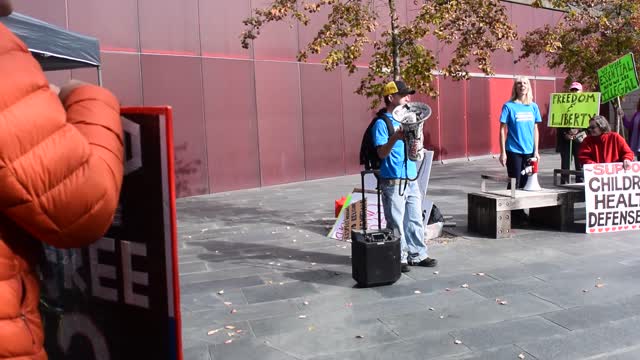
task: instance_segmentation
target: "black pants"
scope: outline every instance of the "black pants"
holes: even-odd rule
[[[577,156],[579,148],[579,144],[575,144],[578,146],[572,146],[572,154],[569,154],[569,150],[568,147],[563,151],[560,152],[561,158],[561,169],[566,170],[570,170],[570,164],[571,156],[573,156],[573,161],[576,171],[582,171],[582,165],[579,161]],[[561,175],[561,184],[569,183],[569,175]],[[583,182],[583,175],[576,175],[576,182],[578,183]]]
[[[516,188],[521,189],[525,187],[528,176],[525,174],[521,174],[521,171],[524,170],[527,165],[527,160],[533,157],[533,154],[522,154],[506,151],[507,158],[506,165],[509,178],[516,178]],[[510,182],[507,188],[510,189]]]

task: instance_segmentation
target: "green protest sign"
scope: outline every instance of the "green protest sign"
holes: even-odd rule
[[[548,127],[577,128],[587,128],[589,124],[589,120],[595,115],[599,113],[600,99],[600,93],[594,92],[587,92],[585,93],[552,93],[550,99],[550,106],[548,120]]]
[[[630,53],[610,64],[605,66],[598,70],[598,74],[600,89],[602,96],[602,103],[605,103],[617,97],[623,96],[639,88],[639,83],[634,60],[633,54]]]

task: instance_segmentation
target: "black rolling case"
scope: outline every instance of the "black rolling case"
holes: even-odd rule
[[[368,287],[393,284],[401,277],[400,264],[401,247],[399,237],[394,236],[393,231],[386,229],[380,229],[381,225],[381,212],[380,205],[381,201],[378,171],[365,170],[361,172],[362,194],[363,201],[362,212],[362,230],[352,230],[351,234],[352,244],[352,277],[357,282],[360,287]],[[378,198],[378,229],[371,230],[367,230],[366,211],[367,207],[364,186],[364,180],[365,174],[373,173],[378,181],[376,190]]]

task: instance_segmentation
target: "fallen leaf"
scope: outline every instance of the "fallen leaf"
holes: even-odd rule
[[[239,334],[243,332],[243,330],[239,329],[240,330],[236,330],[236,333]]]
[[[295,239],[292,240],[293,244],[294,243],[298,241]]]
[[[304,301],[303,304],[305,305],[309,305],[309,302],[308,301]]]
[[[276,263],[274,262],[269,262],[269,265],[273,265]]]
[[[304,319],[308,317],[305,315],[299,315],[298,318],[300,319]]]
[[[460,286],[463,288],[469,288],[469,285],[468,284],[464,284]]]
[[[289,226],[286,227],[287,231],[288,230],[292,228]]]
[[[231,312],[231,314],[234,314],[238,311],[236,309],[232,309]]]
[[[601,288],[605,286],[605,284],[601,283],[599,283],[594,286],[597,288]]]
[[[228,339],[230,340],[227,340],[223,343],[228,344],[229,344],[233,342],[233,339]]]
[[[219,290],[221,291],[218,291],[219,296],[220,295],[224,294],[224,290]]]
[[[504,301],[500,301],[499,304],[502,305],[507,305],[508,303],[509,302],[502,300]]]
[[[518,358],[521,359],[525,359],[525,355],[521,353],[521,354],[518,355]]]
[[[443,319],[444,319],[444,315],[442,315],[438,318]]]
[[[351,307],[354,305],[352,303],[348,303],[347,302],[346,307]]]
[[[449,288],[445,288],[445,291],[451,291],[451,289]]]
[[[282,264],[278,263],[277,262],[276,266],[280,266]]]
[[[312,331],[316,328],[313,326],[309,326],[308,329],[308,331]]]
[[[314,262],[311,263],[312,266],[317,264]]]
[[[365,337],[362,335],[356,335],[355,337],[358,339],[362,339]]]
[[[210,336],[215,334],[221,330],[222,329],[213,329],[215,330],[211,330],[207,332],[207,335]]]
[[[420,290],[416,290],[415,289],[414,294],[421,294],[421,291]]]
[[[485,273],[479,272],[480,273],[476,273],[473,275],[480,276],[485,276]]]
[[[438,275],[439,273],[439,271],[434,271],[433,274]]]
[[[434,311],[435,309],[432,307],[429,308],[430,311]]]
[[[462,341],[456,339],[454,342],[456,344],[462,344]]]
[[[235,326],[234,326],[229,325],[225,326],[225,329],[231,330],[235,329]]]
[[[279,285],[283,285],[284,283],[285,282],[280,282]]]
[[[223,304],[228,306],[233,304],[230,302],[223,302],[225,303]]]
[[[587,289],[583,289],[582,292],[585,293],[589,291]]]

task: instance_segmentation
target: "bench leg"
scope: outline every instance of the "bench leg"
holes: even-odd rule
[[[560,205],[551,207],[537,208],[530,209],[529,219],[532,224],[544,225],[549,226],[558,231],[569,231],[574,225],[574,213],[575,195],[569,193],[564,196]]]
[[[481,197],[468,194],[468,228],[469,232],[473,232],[494,238],[506,238],[511,236],[511,210],[501,211],[497,211],[496,205],[497,205],[496,199]]]

